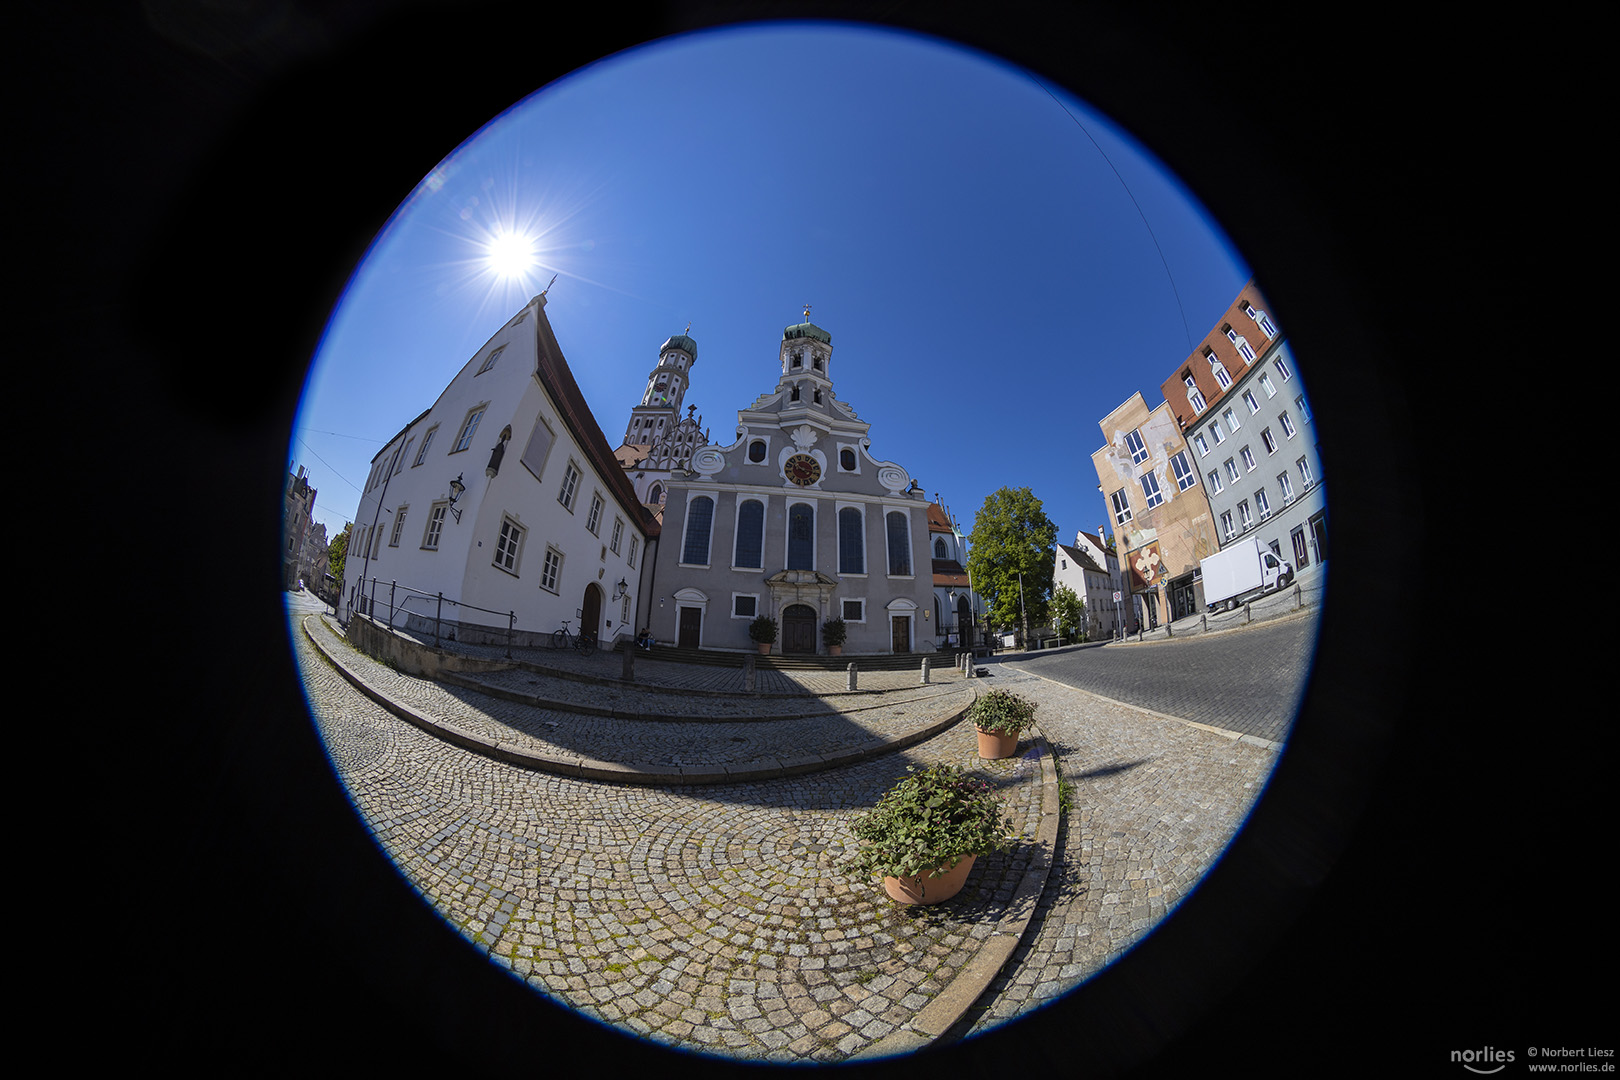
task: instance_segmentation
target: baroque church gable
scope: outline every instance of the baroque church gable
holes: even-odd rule
[[[662,480],[665,537],[658,556],[658,581],[673,590],[653,629],[655,637],[681,645],[744,650],[751,647],[747,627],[759,614],[776,618],[785,631],[784,652],[820,652],[820,636],[804,629],[838,617],[846,621],[851,652],[929,652],[934,646],[926,500],[903,465],[871,456],[868,424],[833,394],[831,334],[810,322],[786,327],[779,346],[777,385],[738,412],[734,439],[723,446],[705,440]],[[708,598],[703,604],[681,599],[680,589],[696,590]]]

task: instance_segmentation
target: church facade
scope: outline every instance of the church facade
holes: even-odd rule
[[[826,653],[821,624],[836,617],[845,620],[847,654],[932,652],[935,648],[934,585],[927,498],[903,466],[870,455],[869,425],[833,393],[831,336],[814,323],[807,321],[785,328],[779,347],[776,386],[737,414],[736,438],[728,445],[688,445],[697,424],[675,420],[697,347],[685,334],[666,341],[642,404],[633,411],[620,461],[647,445],[639,467],[626,462],[640,500],[663,507],[660,534],[648,582],[645,624],[659,642],[707,649],[753,651],[748,628],[762,614],[776,619],[780,633],[773,651],[790,654]]]

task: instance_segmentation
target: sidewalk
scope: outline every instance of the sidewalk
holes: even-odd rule
[[[938,685],[920,686],[914,673],[887,673],[904,686],[815,694],[816,673],[793,673],[796,692],[671,694],[681,681],[714,676],[638,659],[634,687],[616,681],[620,656],[554,656],[574,666],[564,674],[519,657],[502,670],[440,683],[405,676],[351,649],[324,615],[292,620],[310,706],[336,772],[383,852],[453,929],[538,992],[594,1019],[672,1048],[758,1062],[829,1063],[902,1053],[985,1030],[1048,1002],[1124,954],[1195,888],[1242,822],[1276,758],[1274,752],[1046,681],[998,658],[984,683],[943,672]],[[1011,852],[980,857],[961,895],[924,911],[891,903],[876,882],[850,878],[843,870],[853,820],[912,766],[943,761],[967,767],[998,789],[1023,840]],[[1039,703],[1038,729],[1013,760],[981,762],[971,727],[955,721],[978,686],[1011,688]],[[1060,815],[1059,762],[1076,803]]]
[[[1042,739],[1026,739],[1018,758],[981,762],[972,728],[956,722],[974,692],[967,683],[844,696],[869,711],[709,720],[618,720],[521,705],[491,695],[404,676],[348,648],[323,616],[295,618],[306,687],[335,768],[383,849],[450,925],[538,990],[592,1017],[681,1049],[782,1062],[827,1062],[908,1052],[938,1038],[964,1017],[1021,940],[1047,880],[1059,817],[1056,775]],[[949,903],[922,910],[892,904],[876,882],[849,879],[841,870],[851,822],[914,764],[952,761],[986,778],[999,791],[1022,841],[1013,851],[980,856],[965,891]],[[612,748],[615,782],[516,765],[523,753],[539,753],[557,766],[557,751],[574,742]],[[819,739],[831,748],[812,769],[792,770],[779,760],[755,769],[718,766],[718,759],[753,754],[733,739],[787,741],[797,754]],[[776,702],[802,714],[819,700],[808,692]],[[662,760],[678,746],[697,759],[674,767]],[[484,742],[473,756],[458,750],[467,736]],[[410,726],[387,723],[389,713],[410,719]],[[573,680],[543,682],[549,694]]]

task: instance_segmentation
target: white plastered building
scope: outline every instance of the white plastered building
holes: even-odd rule
[[[503,640],[511,628],[521,636],[548,636],[568,621],[570,631],[593,633],[605,647],[634,634],[648,542],[659,528],[642,505],[584,401],[544,311],[544,292],[526,305],[465,362],[430,408],[411,421],[377,454],[357,510],[341,591],[340,618],[362,611],[381,623],[452,632],[462,640]]]

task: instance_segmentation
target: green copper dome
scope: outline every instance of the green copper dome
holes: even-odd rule
[[[784,341],[800,338],[810,338],[831,345],[830,334],[823,329],[809,322],[800,323],[785,328],[783,334]]]
[[[695,364],[697,356],[697,349],[696,342],[688,336],[681,334],[670,337],[660,348],[660,354],[673,347],[681,349],[689,354]]]

